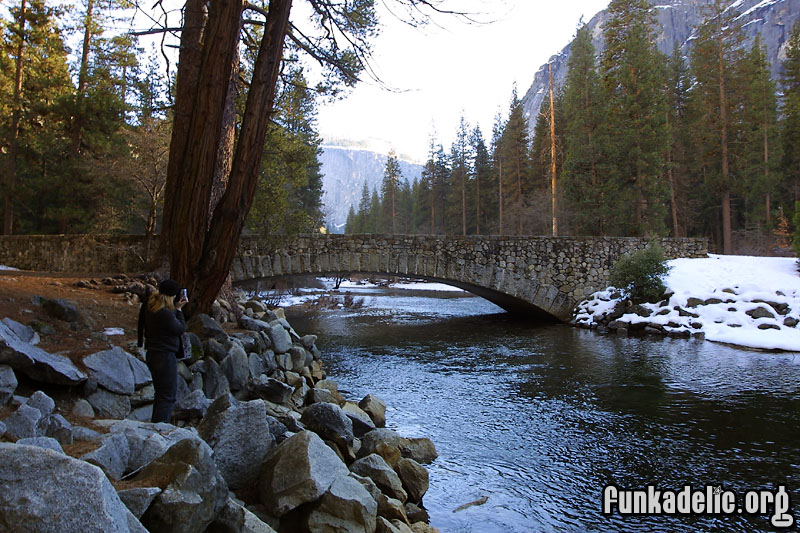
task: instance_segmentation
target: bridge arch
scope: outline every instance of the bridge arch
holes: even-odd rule
[[[275,245],[255,238],[243,239],[231,270],[233,282],[297,275],[323,276],[357,274],[411,277],[448,284],[485,298],[510,312],[523,313],[539,319],[569,320],[576,304],[587,295],[606,286],[611,267],[622,254],[648,246],[650,239],[620,238],[468,236],[302,235]],[[661,239],[669,257],[705,255],[707,242],[689,239]]]

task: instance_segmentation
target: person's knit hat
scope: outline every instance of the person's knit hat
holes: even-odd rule
[[[178,295],[180,288],[179,284],[174,280],[168,279],[163,281],[159,284],[158,291],[162,294],[174,297]]]

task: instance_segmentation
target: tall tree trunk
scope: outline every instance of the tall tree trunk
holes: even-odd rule
[[[435,235],[435,203],[434,182],[433,177],[431,177],[431,235]]]
[[[672,234],[674,238],[681,237],[680,232],[678,218],[676,185],[672,167],[672,141],[670,140],[666,155],[667,174],[670,191],[671,216],[673,229]],[[667,110],[666,115],[667,130],[669,131],[670,124],[669,113]]]
[[[462,175],[461,191],[462,207],[462,235],[466,236],[466,174],[465,171]]]
[[[179,58],[173,110],[173,123],[167,169],[167,178],[165,186],[162,226],[158,249],[151,268],[155,269],[164,266],[168,261],[173,238],[172,234],[175,205],[183,195],[188,194],[191,183],[182,183],[180,173],[183,166],[185,153],[188,140],[195,98],[199,88],[199,76],[202,57],[202,38],[207,16],[205,9],[205,0],[187,0],[184,12],[184,24],[181,36]]]
[[[732,254],[731,208],[729,166],[728,156],[727,105],[724,75],[723,35],[720,16],[718,14],[718,36],[719,88],[719,107],[721,134],[722,182],[722,228],[723,254]]]
[[[481,215],[480,206],[480,176],[476,173],[476,234],[479,235],[481,234],[480,225],[480,219]]]
[[[11,131],[10,150],[4,199],[4,210],[3,233],[7,235],[13,235],[15,194],[17,175],[17,163],[19,148],[19,134],[21,115],[22,77],[24,57],[24,47],[25,41],[24,36],[26,11],[27,7],[26,0],[21,0],[18,24],[19,28],[19,42],[16,49],[17,54],[15,68],[15,79]]]
[[[551,148],[551,173],[552,215],[552,236],[558,236],[557,198],[556,153],[555,126],[554,103],[552,64],[548,64],[549,70],[549,88],[550,110],[550,126]]]
[[[502,165],[502,161],[499,161],[498,166],[499,173],[498,182],[499,213],[499,234],[502,235],[504,230],[503,217],[503,206],[504,202],[503,193],[503,180]]]
[[[395,188],[393,184],[391,192],[392,218],[392,233],[395,234],[397,233],[396,228],[396,213],[395,192]]]
[[[74,158],[79,155],[82,136],[82,132],[85,110],[85,102],[86,90],[88,82],[88,63],[93,24],[93,18],[94,0],[88,0],[87,5],[87,9],[84,20],[84,31],[79,71],[78,85],[75,102],[75,113],[72,126],[72,137],[71,153]]]
[[[765,223],[768,230],[771,226],[771,189],[769,179],[769,147],[767,109],[767,85],[766,78],[765,76],[764,91],[762,96],[764,121],[763,126],[764,156],[764,165],[765,195]]]
[[[284,39],[287,32],[292,0],[271,0],[261,43],[256,61],[228,186],[213,215],[212,221],[199,258],[187,257],[194,262],[196,276],[189,285],[194,289],[196,308],[201,311],[208,311],[228,275],[235,256],[246,216],[252,204],[270,116],[273,112],[277,80],[283,52]],[[236,19],[236,34],[238,37],[238,22],[242,4],[238,3]],[[193,269],[180,268],[177,273]],[[209,33],[209,41],[213,34]],[[232,56],[228,55],[229,63]]]

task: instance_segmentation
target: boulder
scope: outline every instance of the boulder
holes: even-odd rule
[[[305,427],[319,435],[322,439],[331,441],[337,444],[343,452],[352,449],[354,437],[353,428],[353,424],[346,414],[339,406],[332,403],[317,403],[306,408],[301,417],[300,421]]]
[[[178,442],[170,447],[165,454],[146,466],[133,480],[139,485],[159,487],[164,489],[153,501],[141,518],[141,523],[152,533],[189,533],[204,531],[226,504],[228,496],[228,492],[225,482],[215,465],[211,448],[200,439],[186,439]]]
[[[424,467],[412,459],[405,458],[401,458],[395,466],[395,470],[400,478],[403,486],[407,493],[410,501],[415,503],[419,503],[429,488],[429,473]]]
[[[98,417],[104,418],[123,419],[127,417],[130,412],[131,408],[130,396],[117,394],[101,389],[99,389],[87,398],[88,401],[94,409]]]
[[[7,435],[16,440],[24,438],[30,438],[39,436],[39,421],[43,418],[41,412],[35,408],[24,404],[19,406],[13,414],[4,420]]]
[[[253,484],[258,480],[259,471],[255,466],[261,464],[271,448],[275,447],[275,440],[271,432],[264,401],[237,402],[231,395],[225,395],[214,401],[198,428],[199,435],[212,448],[216,465],[230,489],[239,489]]]
[[[227,379],[220,367],[214,359],[206,359],[206,369],[203,381],[203,391],[207,397],[213,400],[219,397],[230,393],[230,387]]]
[[[173,445],[184,440],[200,440],[194,432],[164,423],[157,424],[127,420],[118,421],[114,420],[96,422],[108,426],[108,433],[124,435],[130,447],[130,454],[127,471],[131,472],[140,469],[162,455]]]
[[[219,342],[225,342],[228,337],[227,333],[222,328],[213,318],[208,315],[201,313],[197,313],[187,323],[187,331],[195,334],[202,339],[213,339]]]
[[[374,423],[375,426],[381,428],[385,426],[386,418],[385,419],[386,406],[385,402],[378,397],[372,394],[369,394],[360,401],[358,405],[363,411],[367,413]]]
[[[81,319],[81,315],[77,308],[77,305],[73,302],[61,299],[49,299],[43,298],[41,301],[41,306],[50,317],[67,322],[76,322]]]
[[[31,327],[19,323],[9,318],[5,318],[1,321],[7,327],[23,342],[32,345],[37,345],[40,341],[38,333]]]
[[[87,380],[87,375],[81,371],[66,357],[50,353],[24,342],[10,329],[4,323],[0,322],[0,364],[7,365],[36,381],[53,384],[72,386],[80,384]]]
[[[329,390],[315,387],[310,391],[309,398],[309,403],[335,403],[335,399]]]
[[[259,320],[243,315],[239,320],[240,326],[244,329],[257,332],[262,331],[269,331],[270,327],[270,324],[261,320]]]
[[[11,531],[24,524],[25,531],[38,532],[85,533],[89,531],[117,532],[146,531],[121,501],[108,479],[98,467],[51,450],[38,447],[4,443],[0,443],[0,487],[0,529]],[[58,485],[69,490],[54,490],[54,480],[58,480]]]
[[[48,449],[64,454],[63,449],[58,441],[49,437],[30,437],[19,439],[16,444],[20,445],[35,446],[42,448]]]
[[[205,357],[213,360],[219,362],[223,360],[227,354],[227,352],[223,344],[212,338],[203,342],[203,352]]]
[[[768,318],[772,319],[776,318],[774,314],[763,306],[759,306],[754,309],[745,312],[748,315],[754,319]]]
[[[403,456],[414,460],[421,464],[431,464],[438,456],[434,443],[428,438],[401,438],[399,446]]]
[[[318,337],[317,335],[306,335],[301,338],[301,343],[306,349],[310,350],[314,347]]]
[[[16,376],[12,368],[7,365],[0,365],[0,406],[5,406],[11,398],[16,390],[18,383]]]
[[[102,436],[99,432],[82,426],[73,426],[73,442],[78,441],[93,441],[100,440]]]
[[[228,381],[230,389],[233,391],[245,390],[250,375],[250,368],[247,354],[241,346],[233,345],[229,350],[226,357],[223,360],[220,366],[223,373],[226,377]]]
[[[287,404],[290,399],[294,389],[290,386],[282,382],[264,375],[261,375],[251,380],[248,384],[248,388],[251,394],[259,398],[278,404]]]
[[[51,415],[55,408],[55,401],[42,391],[35,391],[25,403],[29,406],[37,409],[41,413],[42,417],[47,417]]]
[[[91,376],[97,381],[98,385],[109,391],[119,394],[132,395],[135,390],[134,374],[129,359],[130,355],[120,347],[116,346],[111,349],[90,355],[83,359],[83,363],[88,369]]]
[[[330,487],[307,517],[307,526],[310,531],[320,532],[325,531],[347,533],[374,533],[378,508],[378,504],[366,489],[356,480],[346,475],[336,478]]]
[[[54,439],[62,445],[67,445],[72,444],[74,439],[73,431],[73,427],[61,414],[55,414],[42,419],[39,424],[40,430],[43,430],[44,435]]]
[[[128,352],[124,351],[126,356],[133,376],[134,386],[137,389],[152,383],[152,375],[146,363]]]
[[[353,427],[354,435],[359,438],[372,430],[376,429],[376,425],[367,413],[361,409],[358,405],[353,402],[346,402],[342,408],[347,417],[351,420]]]
[[[212,402],[205,395],[202,390],[194,390],[176,402],[172,415],[175,420],[189,420],[201,418],[205,415]]]
[[[229,498],[227,504],[217,516],[208,531],[220,532],[253,533],[276,533],[274,529],[269,525],[261,520],[258,516],[233,500]]]
[[[331,449],[314,432],[303,431],[291,437],[272,450],[262,465],[258,488],[261,502],[272,515],[279,517],[304,504],[315,501],[326,492],[337,478],[348,474],[348,468]]]
[[[292,344],[291,338],[289,333],[283,325],[279,323],[275,323],[270,326],[268,333],[272,344],[273,351],[277,354],[282,354],[288,352]]]
[[[373,480],[383,493],[404,503],[407,499],[407,494],[398,475],[384,459],[380,455],[372,454],[357,460],[351,465],[350,470],[355,473],[362,476],[368,477]]]
[[[154,387],[152,383],[144,386],[136,390],[130,399],[132,407],[140,407],[143,405],[150,404],[154,402],[155,395],[155,391]]]
[[[401,438],[394,430],[383,428],[379,428],[364,435],[361,439],[361,447],[358,453],[358,457],[363,457],[377,452],[379,444],[383,443],[388,446],[396,448],[399,450],[400,446]]]
[[[378,511],[379,515],[392,521],[397,520],[408,525],[409,521],[403,503],[396,499],[389,497],[384,494],[381,494],[378,500]]]
[[[300,346],[291,346],[288,352],[291,358],[292,363],[292,367],[294,370],[299,372],[302,368],[306,366],[306,356],[307,352]]]
[[[110,479],[116,481],[121,479],[126,472],[130,456],[130,447],[128,442],[124,435],[120,434],[109,434],[102,439],[100,447],[82,456],[81,459],[97,466],[101,468]]]
[[[118,495],[121,500],[135,517],[139,519],[149,507],[153,500],[162,492],[160,488],[156,487],[138,487],[136,488],[119,490]]]

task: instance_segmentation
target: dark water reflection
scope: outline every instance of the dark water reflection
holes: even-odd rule
[[[432,485],[424,500],[435,526],[446,532],[595,531],[771,531],[768,516],[632,517],[606,516],[601,513],[601,489],[610,483],[635,490],[651,485],[679,491],[684,485],[718,485],[741,494],[747,489],[771,489],[782,483],[793,495],[792,513],[800,517],[800,355],[748,352],[708,342],[607,337],[561,325],[538,326],[512,319],[481,299],[448,295],[390,295],[365,291],[365,307],[357,311],[326,311],[313,316],[289,316],[297,331],[318,334],[329,373],[353,399],[372,392],[386,400],[388,425],[406,436],[429,436],[435,443],[440,456],[429,468]],[[453,508],[488,495],[487,503],[454,513]]]

